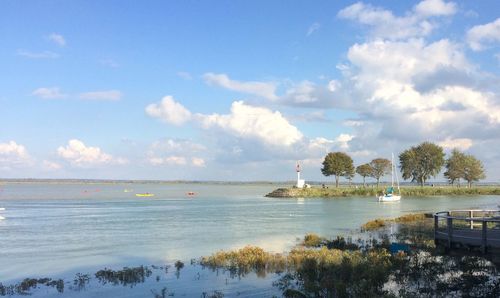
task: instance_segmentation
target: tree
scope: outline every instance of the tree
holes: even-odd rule
[[[463,173],[463,177],[468,183],[468,184],[469,189],[472,185],[472,181],[477,181],[486,177],[485,175],[484,168],[482,162],[471,155],[466,155],[464,161],[463,166],[464,164]]]
[[[456,180],[460,188],[460,179],[464,177],[464,163],[466,158],[465,154],[456,149],[453,149],[450,157],[446,161],[445,166],[446,170],[444,173],[445,178],[447,178],[449,182],[453,185]]]
[[[431,176],[436,176],[440,171],[444,163],[444,155],[443,148],[430,142],[426,142],[406,150],[399,155],[400,167],[403,179],[411,179],[419,183],[422,187]]]
[[[341,152],[333,152],[335,153],[329,152],[325,157],[321,171],[323,175],[328,176],[335,175],[336,187],[338,187],[339,183],[339,177],[351,175],[354,173],[354,168],[353,161],[351,157],[345,153]]]
[[[344,174],[344,178],[348,180],[349,182],[349,187],[351,187],[352,179],[353,179],[355,175],[355,170],[353,165],[352,168],[350,168],[348,172],[346,172],[345,176]]]
[[[363,184],[364,188],[366,186],[365,179],[366,177],[371,176],[372,168],[369,164],[364,164],[357,167],[356,168],[356,173],[363,177]]]
[[[378,158],[373,160],[370,162],[371,169],[372,167],[371,177],[375,178],[377,181],[377,187],[379,186],[379,182],[381,177],[389,173],[390,173],[392,164],[389,160],[382,158]]]

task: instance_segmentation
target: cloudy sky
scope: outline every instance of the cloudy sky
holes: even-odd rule
[[[419,1],[229,1],[8,1],[0,1],[0,177],[220,180],[289,180],[295,177],[295,160],[302,160],[305,179],[322,180],[321,162],[326,152],[341,151],[349,153],[357,166],[377,157],[386,157],[424,141],[439,143],[448,153],[453,147],[474,154],[484,162],[489,181],[500,181],[500,5],[497,0],[469,1],[424,0]]]

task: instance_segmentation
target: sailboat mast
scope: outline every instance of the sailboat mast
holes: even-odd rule
[[[394,155],[395,154],[391,153],[391,185],[393,188],[394,184]]]

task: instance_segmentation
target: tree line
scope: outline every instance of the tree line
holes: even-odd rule
[[[444,165],[445,169],[444,176],[452,185],[457,184],[459,187],[461,179],[467,181],[468,187],[472,187],[472,183],[486,178],[482,162],[471,154],[466,154],[454,148],[449,156],[446,160],[444,151],[441,146],[428,142],[423,142],[404,151],[399,154],[399,167],[403,179],[419,183],[422,187],[429,178],[437,176],[441,171]],[[335,176],[335,181],[336,187],[338,187],[340,178],[343,177],[351,182],[356,173],[363,178],[363,186],[366,186],[366,177],[374,178],[379,186],[380,178],[391,172],[392,163],[388,159],[382,158],[377,158],[368,163],[355,167],[352,159],[347,153],[341,152],[331,152],[326,155],[322,164],[321,172],[326,176]]]

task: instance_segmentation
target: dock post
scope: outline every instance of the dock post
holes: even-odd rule
[[[453,218],[449,216],[448,218],[447,216],[447,221],[448,239],[448,246],[450,249],[452,248],[453,230],[452,222]]]
[[[470,222],[470,228],[472,231],[473,227],[473,219],[472,221],[473,216],[473,212],[471,209],[469,212],[469,218],[471,219]]]
[[[487,253],[487,220],[486,222],[483,218],[482,225],[482,246],[481,244],[482,253],[485,254]]]
[[[434,214],[434,236],[435,244],[437,247],[437,242],[438,242],[437,238],[438,224],[439,219],[437,214]]]

